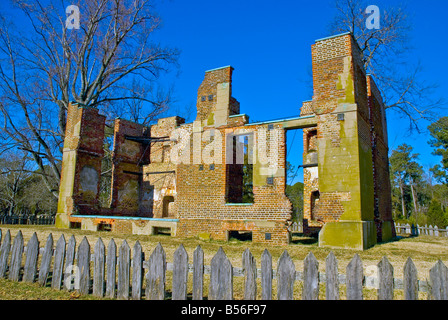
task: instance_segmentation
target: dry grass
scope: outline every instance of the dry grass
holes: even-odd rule
[[[273,268],[276,268],[278,259],[283,251],[287,250],[294,262],[297,270],[303,270],[303,261],[309,252],[313,252],[319,263],[319,270],[325,272],[325,259],[331,250],[338,260],[339,273],[345,273],[345,268],[356,253],[361,257],[365,270],[369,270],[369,266],[377,265],[383,256],[387,256],[394,268],[394,278],[402,278],[404,265],[407,258],[411,257],[419,271],[418,278],[425,281],[428,277],[430,268],[440,259],[447,265],[448,259],[448,238],[443,238],[423,236],[413,238],[403,237],[396,241],[380,244],[362,252],[353,250],[320,248],[314,239],[293,237],[293,243],[286,246],[274,246],[268,247],[273,259]],[[195,249],[200,244],[204,252],[204,262],[207,266],[221,245],[234,267],[241,267],[241,259],[244,249],[249,248],[257,261],[257,267],[260,268],[261,253],[267,248],[264,244],[236,241],[225,242],[219,241],[203,241],[193,238],[183,239],[161,235],[154,236],[132,235],[127,235],[109,232],[94,232],[71,229],[67,230],[57,229],[51,226],[31,226],[3,225],[1,229],[3,234],[9,229],[13,238],[21,229],[26,244],[35,231],[37,235],[42,248],[45,244],[46,239],[51,232],[55,243],[63,233],[67,241],[73,233],[78,245],[85,235],[91,246],[92,252],[98,237],[101,237],[105,245],[113,238],[118,248],[125,238],[131,248],[138,239],[147,259],[159,241],[165,250],[168,262],[172,262],[174,252],[182,242],[191,260]],[[234,277],[235,299],[241,299],[243,295],[242,288],[243,279]],[[365,299],[376,299],[376,290],[365,289]],[[296,297],[300,298],[301,292],[301,282],[295,284]],[[208,281],[208,275],[205,275],[204,295],[207,295]],[[170,273],[167,273],[167,290],[171,291]],[[402,297],[402,293],[397,289],[396,298]],[[341,291],[341,298],[345,296],[343,285]],[[325,291],[321,290],[322,299]],[[189,292],[191,292],[191,280],[190,284]],[[259,289],[259,296],[261,296],[261,289]],[[274,288],[274,299],[276,289]]]
[[[30,283],[10,281],[10,280],[0,278],[0,300],[92,300],[95,298],[90,295],[80,295],[76,292],[70,292],[63,290],[54,290],[49,287],[41,287],[36,283]]]

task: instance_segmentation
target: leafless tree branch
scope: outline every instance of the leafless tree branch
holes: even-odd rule
[[[0,134],[4,141],[1,146],[9,149],[20,148],[28,153],[41,173],[45,185],[57,197],[54,185],[59,186],[62,149],[65,133],[67,105],[72,101],[99,109],[108,114],[117,105],[134,115],[133,119],[146,123],[166,111],[171,100],[169,95],[161,95],[155,84],[161,74],[177,64],[178,50],[163,47],[153,41],[153,34],[160,26],[160,19],[154,10],[154,0],[93,0],[76,2],[81,12],[80,29],[67,30],[65,11],[62,1],[20,0],[10,0],[10,3],[28,24],[27,28],[16,27],[12,18],[0,12],[0,113],[3,117]]]
[[[380,29],[367,29],[366,24],[367,15],[365,11],[370,2],[355,0],[335,0],[336,16],[330,27],[331,31],[335,34],[345,32],[351,32],[357,41],[363,54],[364,66],[369,74],[373,76],[381,92],[386,109],[393,110],[405,118],[409,120],[409,130],[421,130],[421,120],[433,121],[440,110],[446,103],[443,99],[434,98],[434,92],[438,85],[425,83],[422,79],[422,68],[420,64],[410,65],[408,61],[412,49],[409,44],[409,34],[411,30],[410,19],[404,5],[392,7],[380,6]]]

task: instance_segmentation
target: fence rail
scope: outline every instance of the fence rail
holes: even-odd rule
[[[410,234],[415,236],[420,235],[426,235],[444,237],[448,237],[448,226],[444,229],[437,226],[427,225],[423,226],[410,224],[402,224],[396,223],[395,226],[396,232],[402,234]],[[303,233],[303,222],[293,222],[289,228],[289,231],[295,233]]]
[[[437,226],[427,225],[423,226],[411,224],[402,224],[396,223],[395,225],[396,231],[397,233],[406,234],[410,234],[415,236],[420,235],[426,235],[444,237],[448,237],[448,226],[444,229]]]
[[[0,215],[0,224],[10,224],[15,225],[19,224],[28,225],[50,225],[54,224],[56,218],[52,217],[40,217],[23,215],[7,215],[3,214],[5,215]]]
[[[364,276],[361,258],[356,254],[348,265],[345,274],[339,274],[337,260],[332,251],[326,259],[325,273],[318,271],[319,263],[311,251],[305,259],[303,271],[296,271],[294,263],[286,250],[281,254],[276,271],[272,267],[272,256],[266,248],[261,257],[261,269],[256,269],[256,261],[249,249],[245,250],[242,257],[242,268],[234,268],[222,248],[214,255],[209,266],[204,265],[204,252],[199,245],[194,252],[192,264],[182,243],[174,254],[173,263],[167,263],[165,251],[159,242],[147,260],[139,242],[135,243],[132,249],[125,239],[118,250],[115,242],[112,238],[107,247],[107,255],[102,239],[98,238],[91,255],[91,247],[86,236],[76,248],[76,239],[72,235],[67,243],[63,234],[54,246],[52,233],[47,237],[44,248],[40,248],[36,233],[33,234],[25,248],[22,232],[18,232],[12,242],[9,229],[2,238],[2,231],[0,228],[0,277],[16,281],[38,282],[40,286],[50,286],[55,289],[75,289],[84,294],[92,294],[97,297],[139,300],[143,298],[150,300],[161,300],[169,298],[166,291],[166,275],[168,271],[172,273],[172,285],[171,300],[187,300],[188,272],[193,274],[191,295],[194,300],[203,300],[204,274],[209,274],[208,300],[229,300],[234,298],[233,277],[244,277],[244,299],[257,299],[257,278],[261,278],[261,296],[263,300],[270,300],[273,296],[273,280],[277,283],[277,299],[294,300],[294,281],[303,281],[302,299],[314,300],[319,298],[319,283],[325,283],[325,299],[330,300],[339,300],[340,285],[346,285],[346,295],[348,300],[363,299],[363,287],[378,288],[378,299],[387,300],[394,298],[394,289],[402,289],[406,300],[418,299],[419,291],[427,292],[431,299],[440,300],[448,300],[448,268],[439,260],[430,271],[429,281],[420,281],[417,277],[417,270],[411,258],[408,258],[404,267],[404,279],[394,279],[392,266],[385,256],[377,265],[378,277]],[[42,262],[37,266],[39,254]]]

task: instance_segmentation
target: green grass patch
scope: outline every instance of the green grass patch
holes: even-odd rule
[[[0,300],[91,300],[95,299],[92,295],[80,295],[77,291],[69,292],[62,290],[55,290],[49,287],[42,287],[37,284],[39,283],[31,283],[19,282],[11,281],[7,279],[0,279]]]

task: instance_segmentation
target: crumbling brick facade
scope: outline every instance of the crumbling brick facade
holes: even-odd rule
[[[103,147],[103,141],[105,121],[105,116],[99,115],[97,109],[85,107],[79,107],[76,105],[70,104],[68,109],[66,137],[64,143],[63,156],[63,160],[58,207],[58,212],[64,212],[75,213],[82,210],[87,213],[94,212],[99,209],[98,204],[100,175],[101,173],[101,160],[104,154]],[[67,216],[63,216],[64,224],[68,223]]]
[[[317,41],[312,47],[314,96],[312,101],[304,103],[301,115],[314,114],[317,118],[317,143],[309,150],[309,130],[304,130],[304,164],[312,157],[317,158],[318,167],[304,168],[304,217],[310,226],[324,227],[320,239],[322,245],[337,246],[338,240],[333,234],[325,238],[325,228],[345,226],[345,232],[359,234],[350,246],[365,249],[378,241],[387,240],[395,236],[390,209],[390,185],[387,152],[388,152],[385,114],[380,94],[371,76],[366,75],[362,63],[362,58],[358,45],[350,33]]]
[[[241,171],[241,164],[235,162],[232,140],[234,136],[245,135],[253,142],[258,138],[258,128],[267,132],[267,125],[249,125],[247,116],[239,114],[239,104],[231,94],[231,78],[233,69],[228,67],[207,71],[205,78],[198,91],[198,114],[195,122],[181,127],[191,135],[191,153],[187,164],[182,163],[177,166],[177,201],[179,223],[177,231],[179,236],[190,237],[196,236],[200,233],[207,233],[214,239],[224,240],[228,239],[230,231],[251,232],[253,241],[280,244],[289,243],[288,223],[291,219],[291,203],[284,193],[286,180],[284,174],[273,177],[273,183],[268,185],[266,179],[267,175],[261,172],[262,168],[255,163],[253,169],[253,203],[232,203],[230,194],[241,192],[242,177],[230,180],[228,175],[234,175],[235,171]],[[285,133],[281,126],[277,126],[279,134],[277,143],[279,147],[278,156],[281,160],[278,164],[278,171],[284,173],[285,167]]]
[[[358,45],[349,33],[316,41],[312,48],[314,94],[312,100],[303,103],[300,117],[251,123],[247,115],[240,113],[240,104],[232,95],[232,78],[233,68],[229,66],[207,71],[197,93],[197,117],[191,124],[178,117],[162,118],[155,125],[145,126],[118,118],[114,123],[114,148],[112,154],[112,174],[110,204],[102,209],[98,202],[99,179],[101,172],[105,119],[97,110],[72,104],[69,108],[57,222],[58,227],[80,226],[85,229],[97,230],[106,226],[116,232],[150,234],[170,228],[172,235],[183,237],[207,236],[213,239],[224,240],[237,233],[250,233],[253,241],[271,244],[289,244],[292,206],[285,193],[286,181],[286,131],[303,129],[304,207],[305,231],[320,230],[319,239],[321,245],[362,249],[393,236],[394,232],[391,218],[386,123],[381,97],[371,77],[365,75]]]
[[[372,78],[369,74],[367,77],[368,97],[371,131],[372,158],[373,164],[374,194],[374,214],[377,231],[377,240],[382,242],[383,234],[383,228],[389,226],[392,228],[391,232],[395,235],[394,225],[392,219],[392,207],[390,177],[388,155],[387,130],[387,126],[384,106],[382,103],[381,95]]]

